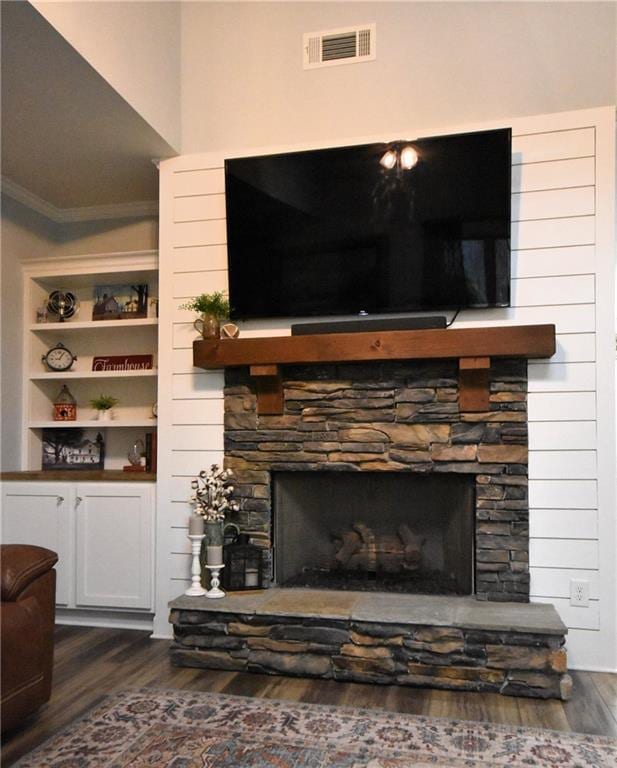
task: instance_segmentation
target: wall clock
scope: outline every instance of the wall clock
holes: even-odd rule
[[[68,371],[77,359],[69,349],[59,342],[48,350],[46,354],[42,356],[42,360],[46,365],[50,371],[57,372],[61,372]]]

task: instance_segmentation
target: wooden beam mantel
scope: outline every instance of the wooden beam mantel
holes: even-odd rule
[[[406,331],[383,331],[194,341],[193,350],[194,365],[199,368],[212,369],[248,365],[257,382],[258,402],[258,413],[281,413],[283,405],[282,380],[278,366],[289,364],[326,363],[390,360],[459,359],[460,385],[459,389],[461,409],[469,411],[489,410],[488,376],[491,358],[517,357],[530,358],[549,358],[555,353],[555,325],[529,325],[473,328]]]

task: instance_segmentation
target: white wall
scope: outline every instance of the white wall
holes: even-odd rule
[[[512,2],[227,3],[186,2],[182,8],[182,151],[186,153],[238,147],[325,140],[335,136],[353,137],[381,133],[387,138],[399,138],[411,129],[421,131],[425,126],[457,124],[507,117],[541,114],[615,103],[616,3]],[[377,61],[305,71],[302,67],[302,33],[374,21],[377,25]]]
[[[32,5],[81,55],[173,148],[179,151],[181,118],[180,105],[180,2],[44,2],[32,0]]]
[[[529,363],[531,582],[532,600],[553,602],[570,630],[568,646],[571,667],[613,669],[617,667],[615,636],[616,579],[615,564],[614,289],[615,160],[613,107],[496,122],[444,126],[430,130],[434,134],[512,125],[513,134],[512,308],[462,312],[457,327],[541,323],[557,324],[557,354],[549,360]],[[223,157],[246,152],[245,148],[185,156],[161,163],[160,238],[161,322],[160,333],[158,531],[158,600],[155,633],[169,635],[166,601],[183,592],[190,572],[186,532],[191,477],[214,461],[222,461],[223,437],[222,374],[192,368],[192,314],[177,308],[187,296],[227,288]],[[589,579],[592,599],[589,608],[572,608],[568,602],[571,578]],[[243,335],[289,333],[289,322],[253,323],[242,330]],[[350,144],[350,136],[336,135],[325,145]],[[281,151],[286,148],[278,144],[263,151]]]

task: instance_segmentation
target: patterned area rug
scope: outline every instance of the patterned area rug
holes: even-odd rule
[[[406,715],[376,710],[361,710],[194,692],[145,689],[117,694],[16,764],[21,768],[225,768],[391,768],[426,767],[471,768],[478,766],[521,768],[614,768],[617,764],[617,739]]]

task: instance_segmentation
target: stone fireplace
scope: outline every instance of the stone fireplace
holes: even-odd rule
[[[370,532],[395,539],[402,524],[423,542],[422,558],[427,561],[430,550],[441,549],[436,560],[443,562],[444,546],[453,561],[446,571],[462,570],[454,588],[433,589],[424,582],[414,591],[412,577],[403,591],[474,594],[481,600],[525,602],[529,599],[527,469],[527,361],[503,359],[491,362],[489,410],[469,413],[459,408],[457,361],[352,363],[285,367],[283,384],[284,398],[282,415],[258,415],[255,392],[247,369],[227,368],[225,392],[225,463],[234,470],[240,509],[234,522],[266,547],[269,566],[262,587],[283,583],[296,575],[298,585],[305,586],[299,573],[289,573],[293,549],[315,548],[315,536],[320,536],[324,556],[333,554],[325,543],[342,525],[350,528],[374,514],[381,526],[370,525]],[[337,588],[353,588],[379,570],[374,564],[363,574],[356,568],[338,572]],[[471,517],[451,493],[457,483],[467,486],[463,496],[470,500]],[[362,500],[357,511],[349,508],[352,491]],[[318,535],[310,511],[318,511],[322,529]],[[315,480],[329,474],[321,491]],[[459,547],[466,535],[466,551]],[[345,586],[346,575],[354,586]]]
[[[225,367],[225,464],[234,471],[235,496],[241,503],[233,521],[263,548],[266,565],[261,591],[229,593],[222,601],[182,596],[170,604],[175,637],[170,656],[176,665],[390,684],[498,692],[507,695],[569,698],[572,689],[564,646],[566,629],[552,605],[529,603],[527,357],[550,357],[555,347],[553,326],[522,327],[351,334],[195,342],[195,364],[207,368]]]

